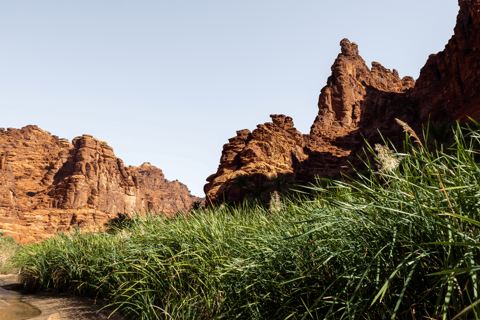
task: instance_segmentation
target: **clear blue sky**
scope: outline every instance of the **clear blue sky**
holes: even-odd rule
[[[269,114],[280,113],[292,116],[296,127],[303,133],[308,133],[316,115],[318,95],[330,74],[330,68],[340,50],[340,39],[347,38],[359,45],[360,54],[368,64],[375,60],[390,69],[396,68],[402,77],[408,75],[416,78],[429,55],[442,50],[453,33],[458,7],[456,0],[345,0],[341,1],[305,0],[74,0],[0,0],[0,127],[20,128],[29,124],[35,124],[53,134],[70,140],[85,133],[107,142],[126,165],[140,165],[146,161],[162,169],[167,179],[182,181],[196,196],[202,196],[206,177],[216,172],[223,145],[241,129],[255,129],[256,125],[270,120]]]

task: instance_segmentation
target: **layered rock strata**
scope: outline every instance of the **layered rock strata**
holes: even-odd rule
[[[247,130],[238,131],[236,136],[224,145],[219,167],[216,173],[208,177],[204,188],[209,204],[226,200],[239,201],[245,194],[235,181],[237,176],[249,175],[259,188],[262,183],[273,176],[286,173],[300,185],[314,181],[316,177],[335,177],[342,173],[351,174],[350,163],[358,168],[360,163],[356,154],[363,154],[364,137],[372,144],[382,141],[379,132],[395,144],[400,144],[404,137],[394,119],[399,118],[418,130],[427,119],[442,120],[464,119],[468,117],[480,118],[480,55],[480,0],[459,0],[460,9],[454,35],[442,52],[430,56],[417,81],[410,77],[400,78],[396,69],[390,71],[375,61],[369,69],[359,54],[357,45],[344,38],[340,43],[341,51],[332,67],[332,74],[328,79],[327,84],[321,91],[318,105],[319,111],[309,133],[302,135],[296,129],[294,135],[275,119],[288,119],[288,128],[294,128],[291,118],[280,115],[272,115],[273,122],[261,125],[251,133]]]
[[[180,210],[188,210],[194,202],[202,200],[192,196],[186,186],[177,181],[171,182],[165,179],[161,170],[147,163],[139,167],[126,167],[121,160],[115,156],[113,149],[104,142],[87,135],[75,138],[71,143],[35,126],[28,126],[21,129],[0,129],[0,232],[4,232],[20,243],[30,243],[53,235],[60,231],[69,231],[75,227],[103,228],[105,223],[119,214],[149,210],[156,210],[165,214],[173,214]]]

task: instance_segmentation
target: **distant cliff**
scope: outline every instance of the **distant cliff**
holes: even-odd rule
[[[69,231],[75,227],[100,227],[120,213],[139,212],[152,209],[165,214],[173,214],[180,210],[188,211],[193,203],[202,199],[192,196],[185,185],[177,181],[171,182],[165,179],[162,170],[145,163],[139,167],[125,167],[122,161],[114,155],[113,149],[104,142],[87,135],[75,138],[71,143],[35,126],[27,126],[21,129],[0,129],[0,230],[21,243],[30,243],[53,235],[60,231]]]
[[[349,163],[360,164],[356,154],[363,154],[363,137],[374,143],[381,141],[378,131],[398,145],[403,139],[402,128],[393,120],[397,117],[417,129],[429,119],[446,120],[465,119],[469,117],[480,118],[480,0],[459,0],[460,10],[453,36],[443,52],[430,56],[417,81],[410,77],[400,79],[396,70],[388,70],[375,61],[369,69],[359,54],[358,45],[344,38],[340,43],[341,51],[332,67],[332,74],[328,79],[327,84],[321,91],[318,104],[319,112],[308,134],[302,134],[294,128],[292,119],[283,115],[272,115],[272,122],[257,126],[254,131],[242,130],[224,146],[217,172],[208,177],[204,189],[208,202],[239,201],[249,194],[239,182],[237,176],[248,177],[252,189],[268,192],[265,184],[279,176],[289,177],[294,183],[305,184],[314,181],[316,177],[338,177],[340,173],[352,174]]]

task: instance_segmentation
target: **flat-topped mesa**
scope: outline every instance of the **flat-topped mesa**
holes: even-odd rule
[[[220,162],[217,172],[207,178],[208,183],[204,187],[207,201],[211,203],[219,202],[225,199],[240,201],[245,195],[244,186],[239,186],[234,183],[236,176],[247,175],[251,178],[252,187],[260,188],[267,180],[281,174],[295,175],[292,169],[293,162],[300,161],[306,157],[303,151],[305,144],[302,134],[295,128],[291,117],[283,115],[271,115],[272,121],[260,125],[252,132],[246,129],[237,131],[237,136],[229,139],[229,143],[224,145]]]
[[[399,78],[398,72],[394,69],[393,72],[376,62],[372,62],[372,68],[369,69],[359,54],[357,43],[352,43],[347,39],[343,39],[340,43],[341,51],[331,68],[333,74],[327,79],[327,84],[321,91],[318,104],[319,112],[311,128],[310,134],[313,136],[331,135],[330,127],[337,127],[335,130],[344,134],[358,127],[365,109],[364,101],[367,94],[367,87],[371,87],[384,92],[394,92],[398,93],[405,92],[413,87],[415,82],[412,77]]]
[[[121,214],[135,211],[140,212],[153,209],[165,214],[174,214],[180,210],[189,210],[193,202],[203,200],[192,196],[186,186],[177,181],[171,182],[165,179],[161,170],[146,163],[139,167],[125,167],[122,160],[116,157],[112,149],[107,143],[86,135],[74,138],[71,144],[67,139],[61,139],[35,126],[28,126],[21,129],[0,130],[0,232],[5,232],[21,243],[30,243],[53,235],[60,231],[68,231],[76,226],[102,228],[105,223]]]

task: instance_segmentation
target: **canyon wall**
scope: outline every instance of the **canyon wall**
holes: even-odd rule
[[[459,0],[460,9],[454,30],[454,34],[442,52],[430,55],[418,78],[412,98],[415,102],[421,117],[424,121],[430,117],[434,119],[449,120],[464,120],[469,118],[480,119],[480,0]]]
[[[350,163],[361,169],[361,162],[356,155],[363,155],[364,137],[372,144],[382,142],[379,132],[398,146],[404,138],[401,127],[394,121],[396,117],[418,130],[428,119],[437,120],[467,119],[467,117],[480,118],[480,19],[480,0],[459,0],[460,10],[453,36],[442,52],[430,56],[417,81],[410,77],[399,78],[397,71],[387,69],[374,61],[369,69],[359,54],[358,45],[344,38],[340,43],[341,51],[332,66],[332,75],[327,79],[327,84],[321,91],[318,105],[319,111],[308,134],[302,134],[294,128],[292,119],[283,115],[272,115],[272,121],[258,126],[254,131],[240,130],[224,147],[217,172],[207,178],[207,183],[204,188],[208,203],[218,203],[224,201],[241,201],[248,193],[244,184],[238,182],[248,177],[252,192],[259,194],[258,190],[269,191],[263,186],[277,176],[288,176],[295,184],[306,184],[315,181],[316,177],[339,177],[341,173],[352,175]]]
[[[34,242],[53,235],[60,231],[69,231],[76,227],[103,228],[105,223],[119,214],[152,210],[165,214],[174,214],[180,210],[188,211],[194,202],[203,200],[192,196],[186,186],[177,181],[171,182],[165,179],[162,170],[145,163],[139,167],[126,167],[121,160],[115,156],[113,149],[104,142],[87,135],[75,138],[72,142],[57,137],[35,126],[27,126],[21,129],[0,129],[0,232],[4,232],[22,244]]]

